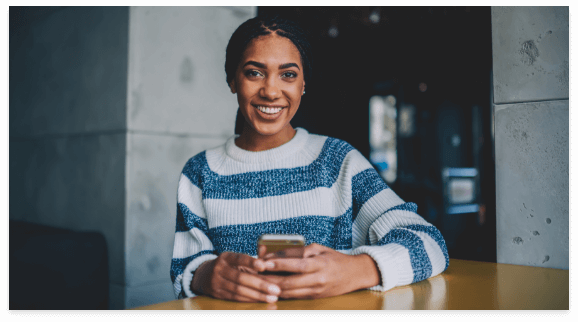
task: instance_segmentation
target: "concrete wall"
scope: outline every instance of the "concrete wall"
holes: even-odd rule
[[[492,7],[493,78],[494,92],[497,224],[497,261],[502,263],[569,269],[569,263],[569,65],[569,7]]]
[[[108,246],[111,290],[116,286],[125,284],[125,258],[124,253],[125,223],[124,212],[125,198],[126,104],[128,41],[128,8],[33,8],[10,23],[9,82],[9,218],[77,230],[101,231],[104,235]],[[117,293],[111,291],[111,304],[124,301]]]
[[[169,274],[176,218],[176,200],[177,180],[186,161],[201,151],[221,144],[233,134],[237,106],[236,99],[226,85],[224,67],[226,45],[233,31],[245,20],[256,15],[256,7],[213,7],[49,8],[25,9],[10,29],[10,133],[9,154],[10,218],[78,230],[96,230],[104,233],[109,249],[110,281],[110,308],[122,309],[175,299]]]
[[[230,91],[225,80],[224,66],[226,45],[234,30],[244,21],[256,15],[256,7],[130,7],[128,87],[126,185],[126,307],[133,307],[175,299],[169,274],[176,219],[176,195],[178,179],[183,166],[190,157],[204,150],[221,144],[233,134],[237,105],[236,98]]]

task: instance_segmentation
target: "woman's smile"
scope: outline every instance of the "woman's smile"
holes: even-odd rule
[[[280,106],[276,105],[272,106],[268,105],[257,105],[253,104],[254,107],[259,111],[258,115],[266,120],[275,120],[280,117],[282,113],[287,108],[284,106]]]

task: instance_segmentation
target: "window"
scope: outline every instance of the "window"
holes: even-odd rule
[[[397,158],[396,135],[396,127],[397,111],[395,106],[396,100],[392,94],[388,96],[374,96],[370,98],[370,161],[375,165],[383,179],[390,184],[396,181],[397,175]]]

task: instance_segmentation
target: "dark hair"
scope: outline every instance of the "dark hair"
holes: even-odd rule
[[[254,38],[275,33],[292,41],[300,53],[301,61],[303,68],[304,79],[306,84],[311,84],[312,72],[312,50],[306,34],[295,22],[281,18],[277,16],[272,17],[268,16],[258,16],[246,21],[237,28],[230,39],[226,49],[226,59],[225,63],[226,81],[229,86],[234,77],[242,56],[247,46]],[[237,111],[235,130],[235,134],[241,134],[242,129],[244,122],[242,115]]]

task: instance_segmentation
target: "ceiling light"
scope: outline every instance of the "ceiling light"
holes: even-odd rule
[[[328,35],[332,38],[336,38],[338,35],[339,34],[338,29],[336,26],[331,26],[328,31]]]
[[[380,19],[380,15],[379,10],[374,10],[370,13],[369,18],[369,19],[372,23],[376,24],[379,23]]]
[[[427,89],[427,84],[422,82],[422,83],[419,84],[419,89],[421,92],[425,92]]]

